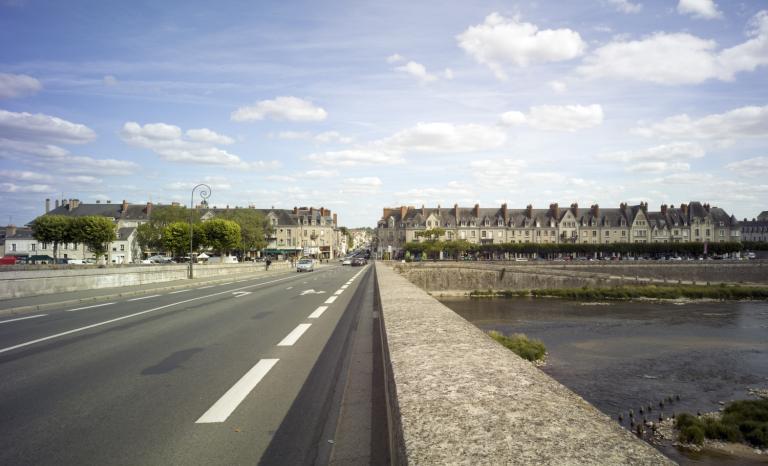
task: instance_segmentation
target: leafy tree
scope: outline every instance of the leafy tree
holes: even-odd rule
[[[151,223],[145,223],[137,226],[137,241],[142,250],[154,251],[158,251],[162,249],[164,245],[162,231],[159,227],[155,226]]]
[[[161,251],[165,246],[163,239],[163,232],[166,227],[174,223],[189,223],[191,214],[194,224],[200,223],[200,213],[197,209],[190,213],[190,209],[177,205],[163,205],[159,206],[153,206],[148,222],[137,227],[137,241],[142,250],[147,251]]]
[[[238,245],[232,248],[241,248],[244,252],[260,250],[267,247],[266,234],[273,230],[266,217],[259,212],[253,209],[234,209],[217,214],[218,218],[232,221],[240,226],[240,241]]]
[[[172,252],[174,256],[181,256],[190,250],[190,228],[188,223],[184,222],[174,222],[164,228],[162,234],[162,244],[165,249]],[[192,231],[196,233],[201,230],[198,228]]]
[[[116,230],[113,221],[105,217],[97,216],[85,216],[72,219],[72,225],[74,233],[74,241],[83,243],[92,250],[97,259],[106,254],[109,243],[117,239]]]
[[[58,244],[65,243],[73,241],[73,237],[72,218],[61,215],[44,215],[35,219],[32,223],[33,237],[39,241],[53,244],[53,254],[54,260],[58,260]]]
[[[241,227],[235,222],[230,220],[218,219],[213,219],[205,222],[201,225],[202,232],[204,239],[204,244],[210,247],[220,255],[238,247],[241,243]]]

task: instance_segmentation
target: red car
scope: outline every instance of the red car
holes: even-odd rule
[[[11,255],[7,255],[0,258],[0,265],[14,265],[18,262],[16,256]]]

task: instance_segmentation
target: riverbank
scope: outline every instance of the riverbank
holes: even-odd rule
[[[469,293],[469,298],[509,298],[513,297],[560,298],[578,300],[592,300],[596,299],[624,301],[641,299],[646,300],[711,300],[720,301],[743,300],[768,300],[768,287],[758,286],[728,285],[722,284],[717,286],[699,285],[633,285],[606,287],[591,287],[548,289],[514,290],[475,290]]]

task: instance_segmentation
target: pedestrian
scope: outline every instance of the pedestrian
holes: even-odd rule
[[[265,262],[265,270],[268,270],[271,264],[271,259],[268,257]]]

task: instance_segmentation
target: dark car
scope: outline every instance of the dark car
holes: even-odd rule
[[[351,265],[354,266],[363,266],[367,264],[367,260],[365,258],[361,257],[356,257],[358,258],[353,259]]]

